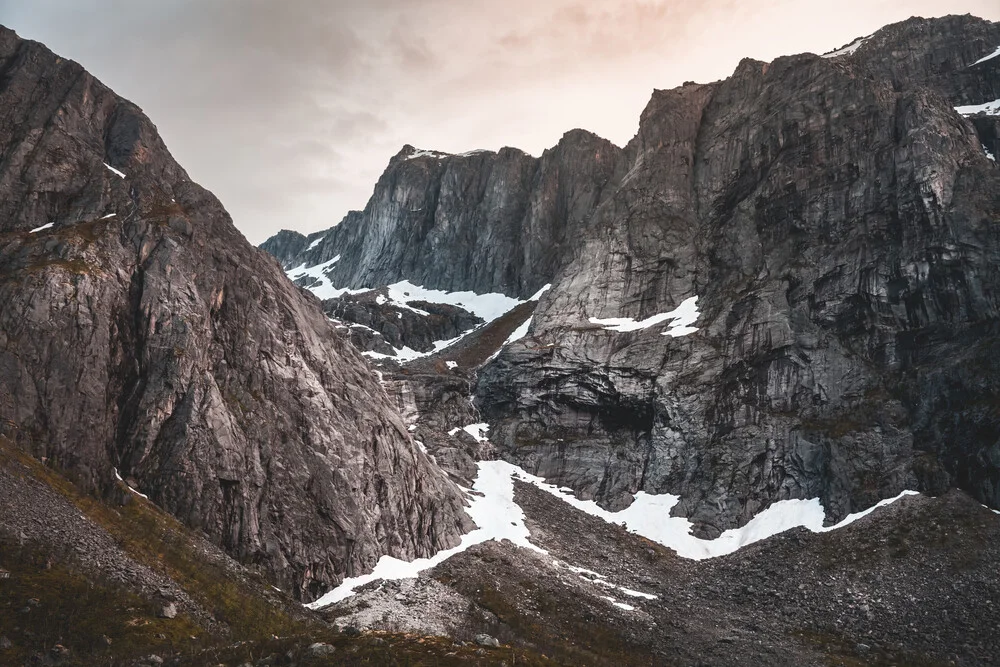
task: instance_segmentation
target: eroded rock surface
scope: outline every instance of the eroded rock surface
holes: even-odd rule
[[[277,262],[248,244],[215,196],[192,182],[170,155],[149,119],[78,66],[0,27],[0,339],[0,431],[28,451],[66,469],[86,489],[110,491],[116,469],[161,507],[212,537],[232,555],[269,573],[277,583],[304,599],[314,598],[344,577],[369,569],[384,552],[404,558],[429,554],[453,544],[468,526],[459,492],[416,448],[377,380],[357,351],[335,332],[316,300],[289,284]]]
[[[335,286],[378,285],[405,278],[449,289],[498,290],[523,297],[546,281],[555,283],[535,309],[529,333],[497,356],[477,355],[476,402],[502,456],[617,510],[638,490],[682,496],[674,512],[691,517],[704,537],[741,524],[777,499],[819,497],[834,520],[911,487],[936,494],[955,484],[991,506],[1000,506],[1000,417],[996,415],[1000,246],[995,231],[999,219],[996,115],[960,115],[954,108],[1000,99],[1000,58],[982,60],[1000,45],[1000,25],[969,16],[909,20],[884,28],[852,48],[824,57],[806,53],[766,63],[747,59],[725,81],[654,92],[635,138],[621,150],[574,131],[536,164],[512,151],[450,156],[405,148],[391,163],[368,207],[331,231],[294,242],[313,246],[285,264],[318,263],[342,254],[329,275]],[[637,322],[668,312],[696,296],[699,313],[694,334],[670,337],[667,323],[623,331],[591,321],[627,318]],[[516,244],[537,244],[553,256],[542,261]],[[512,215],[528,199],[530,216]]]

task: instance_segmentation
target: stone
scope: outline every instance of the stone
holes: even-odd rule
[[[13,645],[11,641],[5,636],[0,636],[0,650],[5,650],[10,649]]]
[[[160,608],[157,614],[158,617],[163,618],[172,619],[176,617],[178,612],[175,603],[167,603]]]
[[[331,645],[324,643],[318,643],[320,642],[311,644],[307,649],[306,654],[310,657],[323,657],[331,655],[336,652],[336,648]]]
[[[487,647],[496,648],[500,646],[499,640],[487,634],[477,634],[474,639],[475,643],[480,646]]]

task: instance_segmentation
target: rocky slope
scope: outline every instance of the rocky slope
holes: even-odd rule
[[[450,559],[416,579],[376,583],[324,612],[339,623],[397,631],[443,632],[468,642],[484,632],[507,644],[533,649],[567,665],[938,665],[987,665],[995,662],[998,582],[1000,518],[955,490],[940,498],[907,497],[844,528],[818,535],[798,528],[726,556],[699,562],[678,558],[673,552],[581,512],[530,485],[518,485],[515,498],[526,514],[532,542],[548,551],[544,555],[503,542],[488,542]]]
[[[638,490],[682,496],[673,513],[691,517],[704,537],[735,527],[778,499],[819,497],[834,519],[910,487],[936,494],[955,484],[990,506],[1000,506],[1000,457],[997,372],[1000,208],[995,113],[954,109],[1000,99],[1000,58],[987,58],[1000,44],[1000,25],[967,16],[902,21],[825,57],[805,53],[766,63],[745,59],[726,81],[654,92],[635,138],[622,150],[575,131],[535,164],[518,152],[451,156],[406,148],[392,160],[369,205],[330,231],[301,238],[285,233],[264,245],[290,266],[337,260],[326,274],[335,287],[374,287],[404,278],[451,290],[500,291],[522,297],[544,282],[554,282],[533,313],[529,333],[478,370],[475,399],[503,457],[618,509]],[[670,312],[697,297],[695,332],[670,328]],[[548,250],[540,262],[534,246]]]
[[[290,285],[275,261],[245,241],[216,197],[191,181],[165,148],[153,125],[136,106],[120,98],[78,65],[0,27],[0,355],[0,432],[27,452],[68,472],[83,490],[112,493],[116,471],[156,503],[298,597],[311,599],[347,575],[369,568],[385,552],[409,559],[453,544],[469,525],[457,489],[414,445],[375,376],[351,345],[335,333],[316,300]]]

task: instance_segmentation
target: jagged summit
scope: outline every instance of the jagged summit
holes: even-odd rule
[[[444,159],[391,163],[364,212],[334,228],[287,264],[317,266],[333,287],[372,288],[406,282],[447,291],[498,292],[523,300],[549,282],[553,287],[499,334],[489,327],[463,338],[459,346],[495,346],[482,354],[440,353],[450,364],[476,358],[476,400],[502,456],[618,510],[639,490],[683,496],[673,513],[692,518],[703,537],[740,525],[777,499],[818,497],[834,519],[912,487],[934,493],[957,484],[987,504],[1000,505],[994,443],[987,435],[1000,427],[986,410],[955,408],[956,397],[993,395],[993,327],[997,314],[994,264],[1000,259],[989,229],[999,214],[995,200],[997,120],[988,103],[1000,96],[1000,25],[972,17],[906,20],[851,43],[831,57],[800,53],[767,63],[745,58],[724,81],[653,91],[633,139],[622,149],[587,132],[574,131],[536,160],[499,154],[474,161]],[[673,337],[667,315],[697,297],[698,317],[691,335]],[[393,335],[388,322],[365,325]]]

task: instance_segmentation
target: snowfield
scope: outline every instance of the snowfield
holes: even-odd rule
[[[610,512],[599,507],[594,501],[576,499],[568,489],[556,487],[506,461],[480,461],[472,492],[468,492],[469,505],[467,512],[479,528],[463,536],[460,545],[428,557],[408,562],[384,555],[371,573],[346,579],[341,585],[307,606],[316,609],[338,602],[352,595],[357,588],[375,580],[411,578],[476,544],[491,540],[509,540],[516,545],[544,554],[548,553],[530,542],[530,534],[524,523],[524,513],[514,500],[514,479],[526,482],[559,498],[581,511],[609,522],[624,525],[627,530],[675,550],[682,557],[698,560],[729,554],[744,546],[800,526],[817,533],[831,531],[846,526],[876,510],[908,495],[916,495],[915,491],[905,491],[893,498],[883,500],[862,512],[851,514],[835,525],[824,527],[825,513],[819,499],[777,501],[740,528],[728,530],[714,540],[704,540],[691,535],[691,524],[688,519],[668,515],[680,497],[668,494],[654,495],[639,491],[630,506],[618,512]],[[613,589],[633,598],[656,599],[655,595],[620,587],[605,581],[604,575],[553,560],[553,567],[567,567],[593,583]],[[452,435],[463,429],[478,439],[483,438],[488,427],[483,423],[451,430]],[[618,607],[631,610],[631,606],[608,597]]]

